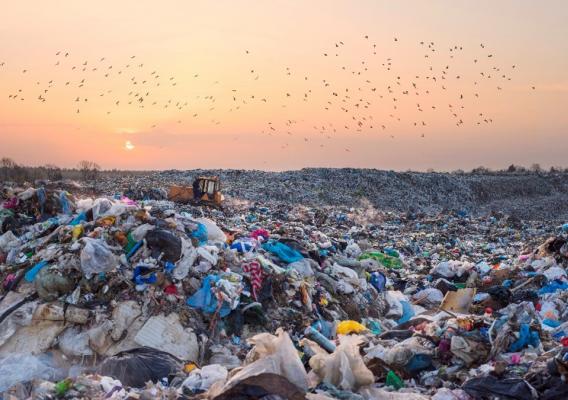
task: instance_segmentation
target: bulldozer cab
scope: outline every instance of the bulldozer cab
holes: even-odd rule
[[[219,178],[215,176],[216,177],[198,177],[194,182],[194,188],[197,188],[200,193],[200,199],[203,195],[207,195],[208,198],[211,199],[221,190],[220,186],[220,182]]]
[[[192,186],[184,186],[172,185],[169,190],[168,197],[169,200],[182,203],[190,203],[206,205],[216,207],[221,207],[221,204],[224,198],[221,192],[220,178],[216,176],[205,177],[207,176],[202,176],[194,179]]]

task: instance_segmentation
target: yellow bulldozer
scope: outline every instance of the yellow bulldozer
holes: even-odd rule
[[[174,185],[170,186],[168,194],[168,199],[173,202],[196,204],[217,207],[221,207],[224,197],[221,192],[221,186],[219,176],[202,176],[195,179],[192,186],[188,186]]]

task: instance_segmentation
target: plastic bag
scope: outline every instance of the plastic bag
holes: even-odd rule
[[[374,355],[380,359],[386,364],[392,368],[398,370],[402,370],[412,375],[430,366],[432,362],[431,359],[433,355],[433,347],[425,347],[425,340],[419,337],[414,336],[397,343],[393,346],[389,347],[383,352],[378,352]]]
[[[345,335],[353,333],[360,333],[366,331],[367,329],[365,326],[355,321],[349,320],[345,320],[347,321],[342,321],[337,325],[336,332],[339,335]]]
[[[462,385],[462,389],[474,398],[496,397],[509,398],[519,400],[534,400],[539,397],[537,392],[529,383],[522,379],[515,378],[499,380],[499,379],[490,375],[485,377],[473,378],[467,381]]]
[[[258,243],[255,239],[249,238],[241,238],[236,240],[231,244],[230,249],[235,250],[240,253],[247,253],[253,251],[257,247]]]
[[[388,268],[398,269],[402,268],[402,261],[400,258],[391,256],[380,252],[368,252],[359,256],[357,260],[362,260],[370,258],[377,261],[385,267]]]
[[[229,388],[221,387],[222,392],[217,395],[218,391],[215,384],[207,395],[212,394],[209,398],[213,400],[233,400],[256,399],[267,399],[306,400],[309,395],[302,389],[290,382],[286,377],[270,373],[263,373],[256,375],[247,377],[241,380]]]
[[[359,278],[357,272],[350,268],[341,266],[337,263],[334,263],[330,268],[333,275],[340,278],[344,278],[348,280],[351,284],[358,284]]]
[[[416,304],[420,304],[426,306],[439,306],[441,302],[442,302],[444,298],[444,294],[438,289],[434,288],[427,288],[418,292],[412,296],[412,298]]]
[[[147,233],[155,228],[153,225],[149,224],[143,224],[139,226],[138,226],[131,231],[130,235],[135,243],[136,242],[140,241],[146,237]]]
[[[549,268],[545,271],[543,273],[549,282],[550,281],[565,279],[567,275],[566,271],[562,268],[558,266],[554,266]]]
[[[29,381],[35,379],[44,379],[54,381],[64,377],[64,373],[55,367],[50,357],[46,355],[38,355],[40,356],[16,354],[17,355],[10,355],[6,358],[0,359],[0,393],[6,390],[17,383]]]
[[[420,394],[416,393],[404,392],[390,392],[380,388],[372,387],[366,387],[368,388],[363,388],[358,392],[367,400],[378,400],[376,399],[385,400],[431,400],[430,396]]]
[[[86,242],[86,246],[82,249],[80,257],[81,261],[81,268],[86,277],[89,278],[93,275],[102,272],[108,272],[115,268],[118,264],[118,259],[112,252],[105,242],[99,239],[86,238],[82,239]]]
[[[203,279],[201,288],[187,300],[187,304],[192,307],[202,310],[205,314],[211,314],[217,310],[218,301],[212,290],[213,285],[221,279],[216,275],[210,275]],[[223,304],[219,310],[219,314],[221,318],[227,316],[231,311],[231,307],[227,302],[223,302]]]
[[[390,370],[388,371],[386,378],[386,383],[385,381],[386,386],[388,386],[392,387],[396,390],[398,390],[404,387],[405,386],[404,382],[394,371]]]
[[[197,253],[200,257],[214,266],[217,264],[218,260],[218,248],[214,246],[202,246],[197,248]]]
[[[45,301],[51,301],[55,300],[64,294],[71,292],[75,288],[75,283],[67,276],[61,274],[56,271],[51,273],[50,268],[43,268],[38,273],[34,280],[34,285],[38,294],[39,298]]]
[[[193,392],[200,391],[205,391],[209,389],[213,383],[226,380],[228,375],[228,370],[224,366],[217,364],[211,364],[199,369],[192,370],[187,378],[182,382],[182,388],[187,388]]]
[[[92,204],[93,221],[94,220],[96,220],[99,216],[103,215],[109,210],[110,210],[113,204],[112,203],[109,199],[105,198],[96,198]]]
[[[4,233],[4,234],[0,236],[0,251],[3,252],[7,252],[11,249],[17,247],[19,243],[17,237],[11,232],[13,231],[8,231]]]
[[[237,385],[239,382],[251,377],[264,374],[273,374],[280,375],[284,377],[293,384],[304,391],[308,389],[308,383],[306,371],[288,334],[281,329],[283,328],[278,328],[275,335],[267,333],[263,333],[256,335],[248,340],[249,344],[254,345],[254,347],[247,356],[248,363],[227,382],[225,386],[225,390]]]
[[[134,340],[139,346],[150,347],[171,354],[181,360],[197,361],[199,354],[199,345],[196,335],[191,328],[185,328],[181,325],[178,313],[171,313],[166,317],[162,314],[155,316],[149,318],[135,335]]]
[[[33,282],[35,278],[41,269],[42,269],[49,264],[46,260],[42,260],[36,264],[29,270],[25,273],[24,277],[27,282]]]
[[[180,280],[185,278],[188,274],[190,269],[194,264],[198,254],[196,250],[192,245],[190,241],[182,238],[182,254],[180,260],[176,264],[176,266],[172,274],[174,278]]]
[[[283,261],[287,263],[291,263],[302,260],[304,258],[301,253],[285,244],[280,242],[270,241],[262,245],[263,249],[279,257]]]
[[[142,347],[119,353],[112,357],[105,359],[98,369],[99,374],[111,377],[117,379],[124,385],[139,388],[144,387],[146,382],[150,381],[155,383],[162,379],[174,374],[183,368],[183,364],[180,360],[168,353],[150,348]]]
[[[519,335],[518,339],[515,342],[511,343],[508,349],[509,352],[517,352],[529,345],[533,347],[538,347],[540,343],[540,338],[538,332],[534,330],[529,330],[529,324],[525,323],[520,324]]]
[[[363,339],[359,336],[340,336],[340,343],[337,347],[334,353],[330,354],[319,353],[315,355],[308,361],[313,373],[322,381],[331,384],[338,388],[348,390],[355,390],[360,387],[372,384],[375,380],[372,372],[366,366],[359,352],[359,344],[361,344]]]
[[[191,237],[197,239],[200,245],[203,245],[207,243],[208,239],[207,229],[205,224],[199,223],[197,225],[197,229],[195,230],[191,233]]]
[[[62,335],[59,336],[59,348],[66,356],[70,357],[74,357],[89,356],[94,354],[92,350],[89,346],[89,335],[85,332],[81,332],[78,328],[70,327],[64,331]]]
[[[207,239],[210,241],[226,242],[227,238],[223,231],[219,228],[215,222],[207,218],[199,218],[195,220],[201,224],[205,226],[207,233]]]
[[[309,262],[307,259],[302,259],[302,260],[291,263],[288,266],[289,270],[293,270],[297,272],[300,277],[303,278],[310,277],[314,275],[314,271],[313,271]]]
[[[464,262],[452,260],[448,261],[445,261],[438,264],[430,270],[430,274],[440,275],[446,278],[460,277],[467,271],[474,268],[474,264],[468,262]]]
[[[362,252],[358,244],[353,242],[353,243],[348,244],[345,249],[344,252],[347,256],[351,258],[355,258],[361,255]]]
[[[71,205],[67,196],[67,192],[63,191],[61,191],[59,195],[59,199],[61,207],[62,213],[67,215],[71,215],[72,214]]]
[[[173,263],[177,262],[181,256],[182,246],[181,239],[171,232],[166,230],[158,229],[147,232],[146,239],[148,246],[152,251],[152,256],[157,259],[163,253],[162,261],[169,261]]]

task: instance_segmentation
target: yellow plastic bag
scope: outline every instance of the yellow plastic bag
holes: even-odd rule
[[[83,226],[81,225],[77,225],[73,227],[72,232],[72,236],[73,240],[77,240],[83,233]]]
[[[341,321],[337,326],[336,332],[340,335],[344,335],[352,333],[357,333],[357,334],[367,330],[367,328],[363,325],[355,321],[351,320],[347,320],[345,321]]]

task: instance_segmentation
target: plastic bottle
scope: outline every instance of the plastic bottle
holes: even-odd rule
[[[329,340],[314,328],[310,326],[304,331],[304,335],[318,344],[323,348],[330,353],[334,352],[336,348],[335,344]]]

